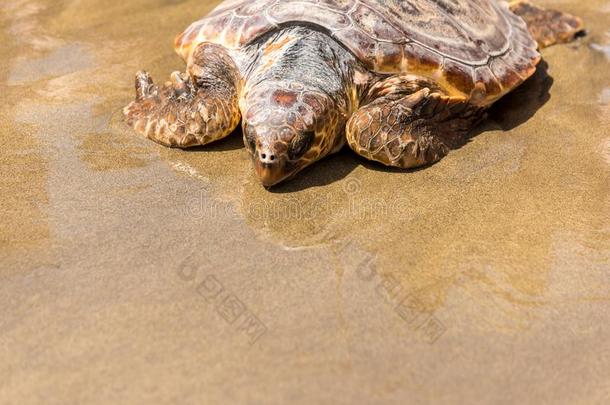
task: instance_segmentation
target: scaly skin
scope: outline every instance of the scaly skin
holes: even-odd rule
[[[172,81],[161,87],[154,85],[148,73],[141,71],[136,76],[136,100],[125,107],[124,112],[128,124],[133,126],[135,130],[152,140],[166,146],[184,148],[207,144],[229,135],[239,125],[240,113],[238,108],[239,96],[239,81],[238,71],[225,49],[221,46],[210,44],[201,44],[194,54],[187,70],[188,74],[172,73]]]
[[[243,103],[244,114],[243,127],[244,141],[253,158],[255,168],[264,185],[273,185],[298,172],[307,166],[327,155],[340,149],[346,142],[337,129],[345,126],[345,119],[329,97],[323,93],[305,89],[303,85],[298,83],[289,84],[284,82],[279,83],[265,82],[265,86],[259,86],[247,95]]]
[[[243,131],[245,144],[252,157],[257,174],[265,186],[271,186],[294,175],[307,166],[324,157],[341,149],[345,143],[344,128],[359,98],[352,75],[357,69],[364,70],[352,55],[322,33],[307,28],[295,27],[269,36],[249,51],[251,69],[244,72],[245,82],[241,105],[243,116]]]
[[[373,101],[359,109],[348,122],[346,135],[349,146],[357,153],[367,158],[387,165],[400,168],[412,168],[434,163],[447,154],[451,148],[455,148],[463,143],[469,130],[482,118],[485,108],[470,104],[465,98],[448,96],[444,90],[430,80],[412,75],[404,75],[391,77],[375,85],[368,96]]]

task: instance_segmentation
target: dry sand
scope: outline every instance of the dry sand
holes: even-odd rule
[[[193,403],[457,403],[610,403],[610,1],[540,1],[583,16],[591,33],[584,41],[543,51],[546,64],[523,87],[498,105],[470,143],[431,168],[408,173],[386,170],[366,162],[347,151],[317,164],[294,180],[268,193],[256,182],[239,134],[208,148],[191,151],[170,150],[140,138],[122,124],[120,110],[133,96],[133,72],[146,67],[158,81],[184,66],[171,48],[174,36],[215,4],[199,0],[4,0],[0,6],[0,97],[0,211],[0,403]]]

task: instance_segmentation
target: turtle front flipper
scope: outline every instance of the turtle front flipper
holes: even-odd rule
[[[173,73],[170,81],[162,86],[155,85],[147,72],[137,72],[135,81],[136,99],[123,109],[126,120],[135,130],[147,137],[165,146],[185,148],[206,144],[220,139],[231,133],[239,125],[240,115],[238,104],[238,88],[239,82],[238,69],[223,47],[217,45],[202,44],[194,52],[188,67],[187,74]]]
[[[517,0],[510,3],[510,7],[511,11],[522,18],[526,23],[530,33],[542,49],[555,44],[569,42],[580,36],[584,35],[585,31],[583,21],[579,18],[570,14],[537,6],[526,0]]]
[[[450,149],[463,145],[469,131],[484,115],[484,108],[472,105],[464,97],[451,97],[438,87],[429,81],[412,76],[392,77],[372,90],[373,100],[359,109],[348,121],[346,133],[348,143],[355,152],[367,159],[380,162],[388,166],[403,168],[413,168],[435,163],[447,154]]]

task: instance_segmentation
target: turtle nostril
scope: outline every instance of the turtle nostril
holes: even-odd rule
[[[259,154],[259,160],[264,164],[271,164],[276,162],[277,161],[277,156],[273,153],[267,150],[265,151],[261,151]]]

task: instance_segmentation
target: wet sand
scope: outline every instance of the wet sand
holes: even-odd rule
[[[544,50],[545,65],[524,86],[497,105],[469,143],[429,169],[410,172],[391,171],[366,162],[347,151],[320,162],[289,183],[268,192],[256,182],[239,133],[215,145],[190,151],[170,150],[138,137],[122,123],[121,109],[133,96],[133,73],[144,67],[159,81],[184,66],[172,49],[173,36],[214,6],[212,2],[156,0],[51,1],[13,0],[0,4],[0,91],[3,101],[0,107],[0,307],[0,403],[407,403],[607,403],[610,399],[610,21],[609,1],[539,1],[584,17],[591,35],[574,44]]]

